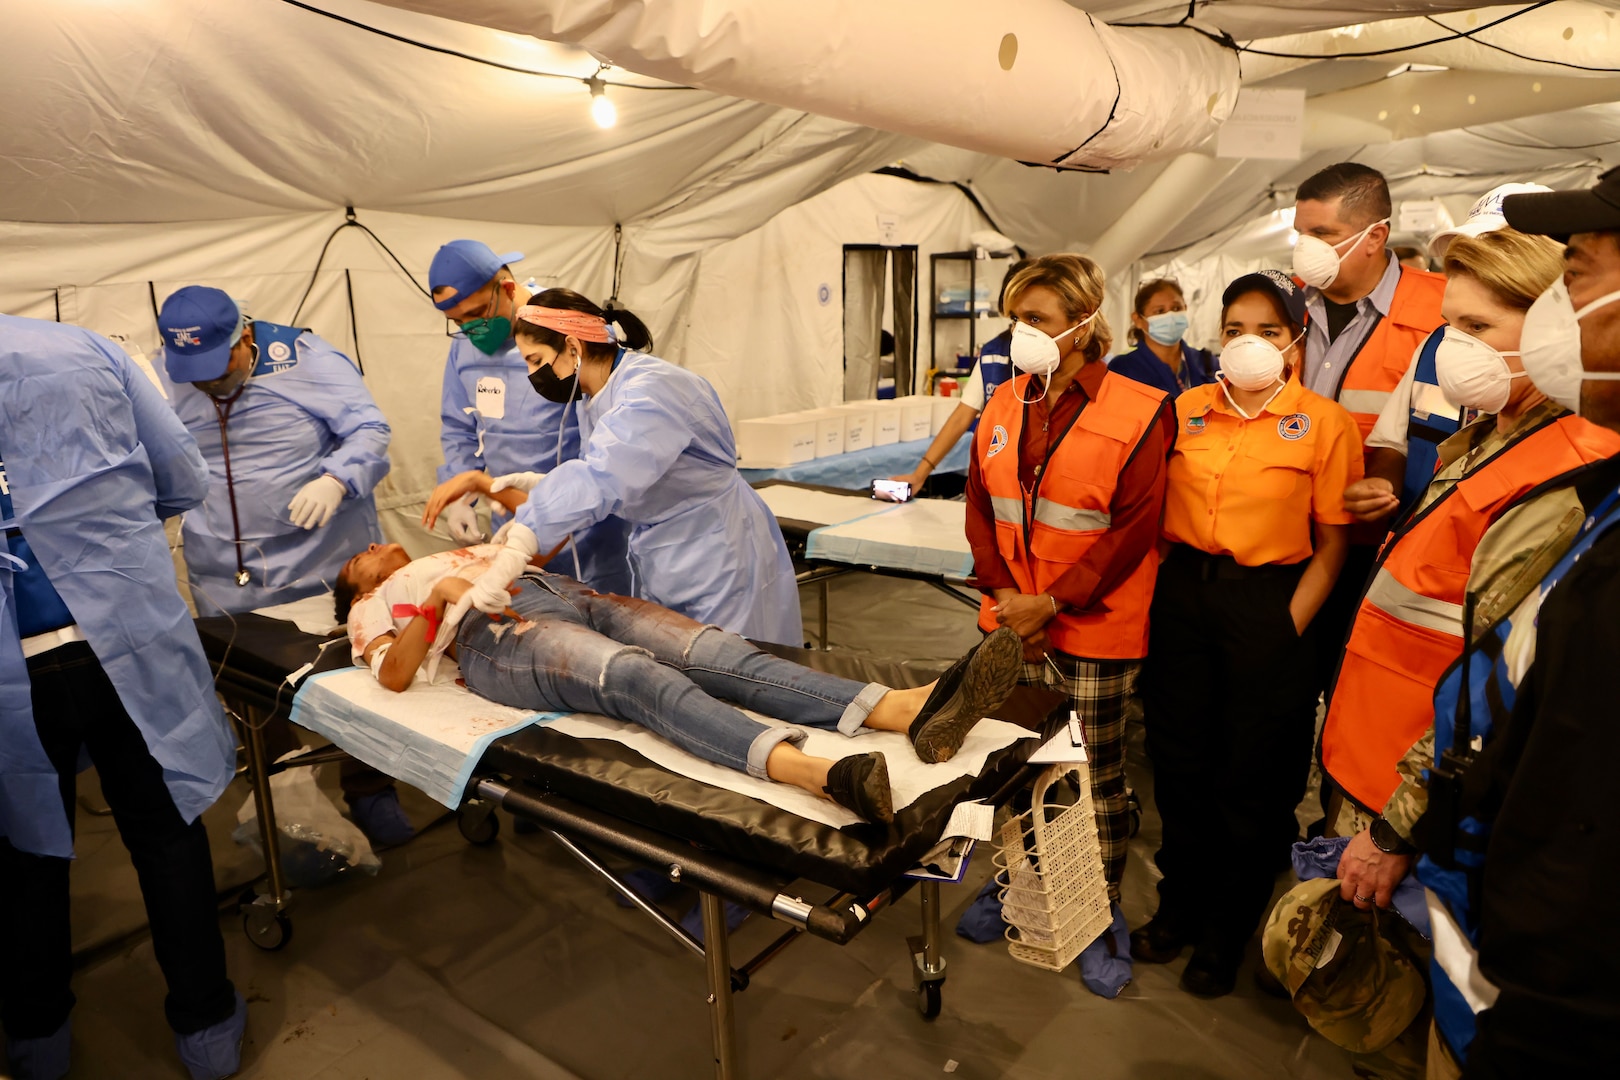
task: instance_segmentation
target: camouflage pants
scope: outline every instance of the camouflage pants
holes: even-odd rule
[[[1434,1072],[1432,1038],[1432,1002],[1426,1000],[1422,1010],[1395,1040],[1380,1051],[1349,1054],[1354,1075],[1369,1080],[1447,1080],[1448,1074]],[[1329,798],[1326,835],[1333,837],[1353,837],[1370,827],[1375,816],[1357,807],[1354,802],[1336,790]],[[1404,934],[1403,944],[1419,961],[1426,983],[1430,950],[1427,942],[1399,918],[1380,922],[1380,926],[1398,926]],[[1459,1074],[1452,1072],[1448,1077],[1453,1078]]]

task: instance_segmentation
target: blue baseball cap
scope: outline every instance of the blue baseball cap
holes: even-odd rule
[[[158,321],[163,338],[166,370],[174,383],[211,381],[224,376],[229,363],[231,349],[240,341],[247,319],[241,305],[222,290],[201,286],[187,286],[171,294],[163,304]]]
[[[1306,305],[1303,289],[1287,274],[1275,269],[1268,269],[1243,275],[1232,281],[1223,292],[1222,305],[1229,305],[1238,297],[1250,291],[1264,291],[1275,297],[1293,325],[1304,327],[1307,320]]]
[[[437,293],[442,287],[455,290],[446,299],[434,301],[436,308],[447,311],[490,282],[503,267],[522,260],[525,256],[519,251],[497,256],[489,246],[479,241],[468,239],[458,239],[445,244],[436,253],[429,267],[429,293]]]

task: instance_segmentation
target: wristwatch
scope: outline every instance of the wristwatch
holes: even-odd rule
[[[1370,838],[1377,849],[1387,854],[1407,856],[1417,854],[1417,848],[1401,836],[1388,821],[1379,816],[1373,822],[1370,828]]]

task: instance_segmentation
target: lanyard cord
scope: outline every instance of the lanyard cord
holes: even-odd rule
[[[246,382],[227,398],[213,400],[220,431],[221,442],[233,528],[233,548],[237,564],[236,585],[244,588],[251,578],[245,568],[241,550],[242,544],[237,504],[234,491],[234,484],[227,430],[227,425],[232,405],[240,398],[246,387]]]

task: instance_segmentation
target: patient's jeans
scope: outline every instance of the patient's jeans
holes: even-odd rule
[[[548,574],[523,576],[512,606],[532,627],[470,613],[458,631],[459,663],[467,686],[479,695],[509,706],[539,710],[593,712],[642,725],[701,758],[764,778],[769,751],[782,741],[803,745],[804,731],[762,724],[718,698],[790,723],[855,735],[887,688],[817,672],[758,650],[742,638],[646,601],[597,593],[572,579]]]

